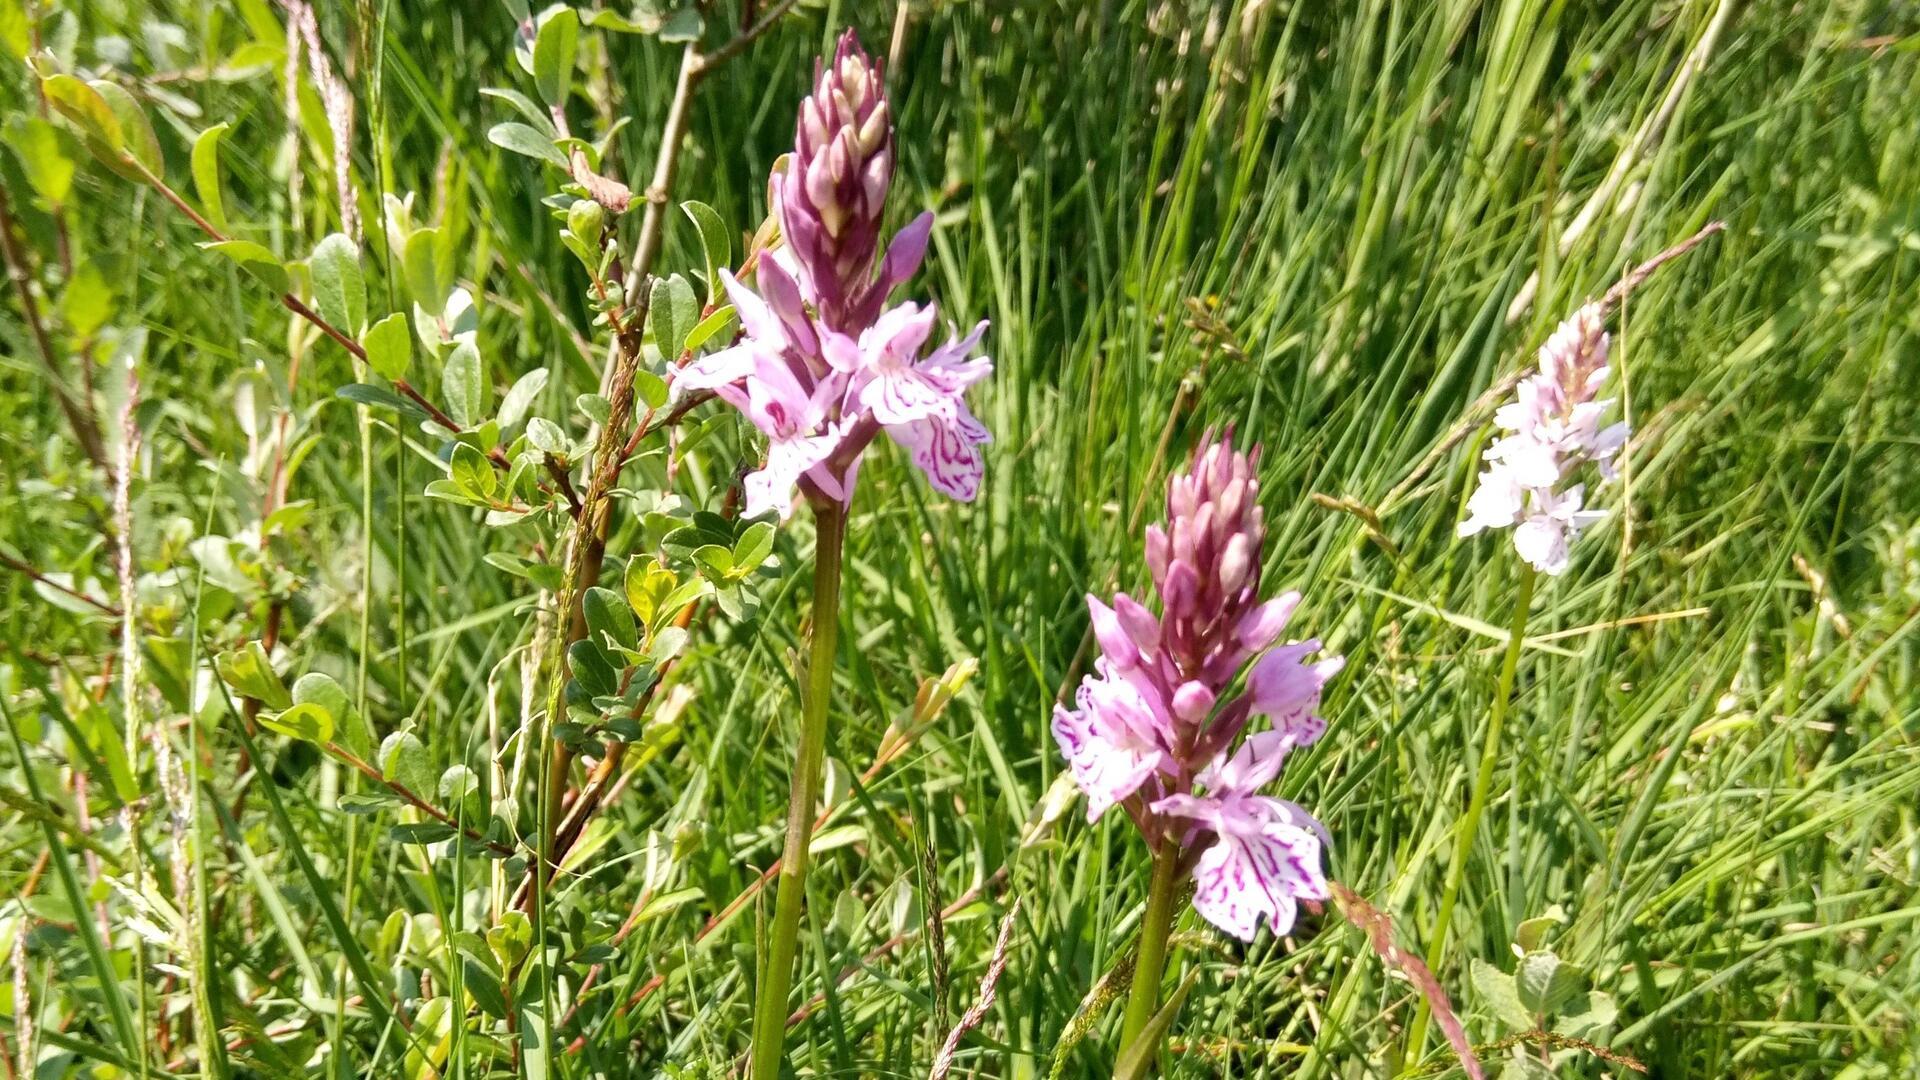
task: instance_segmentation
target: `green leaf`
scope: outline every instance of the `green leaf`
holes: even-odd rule
[[[569,667],[573,678],[594,698],[615,694],[618,689],[618,674],[598,644],[590,640],[581,640],[573,643],[568,650]]]
[[[0,48],[16,60],[24,60],[32,46],[31,24],[25,9],[25,0],[0,0]]]
[[[682,7],[668,14],[662,21],[657,35],[661,41],[669,43],[683,43],[697,40],[703,31],[703,22],[698,10],[692,7]]]
[[[548,381],[549,373],[545,367],[529,371],[516,380],[504,397],[496,418],[501,428],[510,428],[522,419]]]
[[[462,493],[477,501],[490,503],[497,490],[498,479],[492,466],[485,454],[469,444],[462,442],[455,444],[449,467],[449,477]]]
[[[292,699],[286,687],[272,667],[259,641],[249,641],[245,646],[222,654],[216,659],[216,669],[223,681],[243,696],[260,702],[269,709],[282,710],[292,705]]]
[[[663,664],[677,656],[684,649],[689,637],[687,630],[678,626],[667,626],[655,633],[647,651],[648,658],[657,666]]]
[[[688,335],[685,344],[686,350],[698,350],[716,335],[733,323],[737,314],[731,304],[718,307],[700,321]]]
[[[366,321],[366,294],[357,245],[342,233],[333,233],[322,240],[315,248],[309,260],[316,304],[322,317],[349,335],[358,334]]]
[[[448,284],[439,253],[439,228],[435,227],[416,230],[406,240],[402,260],[404,277],[411,297],[415,304],[431,316],[438,317],[444,312],[447,300]]]
[[[1614,1023],[1618,1015],[1617,1006],[1610,995],[1600,991],[1590,991],[1573,997],[1563,1007],[1552,1028],[1557,1032],[1578,1038],[1594,1038]]]
[[[706,891],[698,887],[687,887],[656,896],[642,907],[640,911],[632,917],[632,923],[636,925],[655,920],[689,903],[694,902],[704,897]]]
[[[443,366],[441,387],[448,415],[464,429],[486,418],[490,393],[484,377],[480,355],[472,335],[463,335],[450,352]]]
[[[604,427],[609,421],[611,414],[611,403],[605,396],[597,394],[582,394],[576,397],[575,406],[582,414],[595,423]]]
[[[1577,965],[1564,962],[1550,951],[1534,951],[1521,958],[1515,974],[1518,998],[1522,1006],[1535,1015],[1550,1016],[1586,988],[1586,977]]]
[[[651,627],[661,605],[678,584],[677,576],[670,570],[662,567],[652,556],[633,558],[627,565],[623,583],[627,602],[641,623]]]
[[[130,180],[145,182],[146,177],[137,165],[146,165],[155,176],[159,175],[159,151],[150,126],[130,95],[116,85],[98,80],[86,82],[68,74],[54,74],[43,80],[42,89],[49,103],[77,127],[89,152],[118,175]],[[128,123],[135,125],[135,130],[128,131]]]
[[[1566,920],[1564,910],[1558,905],[1552,905],[1542,915],[1523,920],[1516,929],[1514,940],[1523,952],[1531,952],[1540,949],[1544,943],[1546,936],[1554,927],[1564,924]]]
[[[570,92],[580,19],[571,7],[555,7],[546,14],[537,31],[533,53],[533,74],[540,97],[550,106],[563,105]]]
[[[531,950],[533,939],[532,926],[526,915],[518,910],[509,910],[503,915],[501,924],[486,931],[486,940],[489,948],[498,960],[503,970],[513,970]]]
[[[63,205],[70,193],[76,166],[61,148],[55,126],[40,117],[22,113],[8,120],[6,126],[6,139],[13,148],[32,187],[48,204],[57,207]],[[12,3],[16,0],[0,0],[0,3]]]
[[[1476,957],[1471,961],[1470,978],[1478,1004],[1512,1030],[1523,1031],[1532,1027],[1533,1019],[1519,998],[1516,982],[1513,976]]]
[[[680,611],[703,595],[709,589],[709,584],[705,579],[695,576],[679,584],[663,598],[650,623],[656,627],[678,616]]]
[[[732,556],[733,567],[736,573],[743,574],[762,565],[771,553],[775,534],[774,526],[766,522],[756,522],[745,529],[734,545]]]
[[[519,91],[507,88],[483,88],[479,91],[483,96],[492,97],[507,103],[522,115],[530,126],[550,142],[559,137],[550,118],[538,105]]]
[[[124,138],[117,116],[101,94],[90,84],[71,75],[62,73],[49,76],[42,81],[42,92],[51,106],[75,125],[84,137],[97,143],[103,148],[118,153],[124,149]]]
[[[336,680],[322,672],[308,672],[295,681],[290,695],[296,706],[311,704],[324,709],[329,715],[336,726],[357,715],[350,698]]]
[[[569,165],[566,155],[561,152],[552,139],[528,125],[515,122],[504,122],[495,125],[488,130],[487,137],[490,142],[506,150],[543,161],[563,170],[567,170]]]
[[[509,1012],[499,979],[478,962],[462,957],[463,986],[481,1009],[496,1019],[504,1019]]]
[[[290,291],[291,281],[285,266],[277,256],[260,244],[245,240],[226,240],[199,243],[202,249],[215,252],[233,261],[250,275],[277,294],[286,294]]]
[[[392,410],[422,420],[428,419],[428,414],[416,403],[384,387],[356,383],[340,387],[336,392],[336,396],[366,406]]]
[[[640,369],[634,373],[633,388],[639,400],[650,410],[658,410],[665,405],[670,395],[667,383],[659,376],[648,370]]]
[[[1149,1020],[1126,1051],[1122,1053],[1116,1061],[1113,1074],[1114,1080],[1139,1080],[1152,1074],[1158,1057],[1158,1048],[1198,977],[1198,970],[1192,970],[1183,980],[1175,991]]]
[[[104,80],[93,80],[88,83],[105,103],[118,122],[122,136],[120,150],[156,179],[165,176],[165,166],[158,141],[144,110],[133,96],[119,84]],[[142,179],[136,169],[129,178]]]
[[[77,266],[61,297],[60,314],[69,331],[77,338],[88,338],[105,324],[112,312],[112,293],[95,264],[87,262]]]
[[[614,644],[629,650],[638,650],[639,642],[633,612],[620,594],[603,587],[595,587],[587,590],[582,599],[583,614],[588,627],[597,641],[609,640]]]
[[[699,234],[705,261],[705,269],[709,304],[717,303],[721,294],[721,284],[717,271],[731,264],[731,239],[723,218],[710,206],[702,202],[689,200],[681,203],[681,209],[693,223]]]
[[[327,709],[316,703],[304,703],[295,705],[277,713],[261,712],[258,717],[260,724],[270,730],[295,739],[321,744],[331,741],[335,726],[334,717]]]
[[[565,457],[569,449],[569,442],[563,430],[555,423],[540,417],[534,417],[528,421],[525,434],[530,444],[543,453]]]
[[[373,815],[400,808],[409,805],[403,799],[384,788],[375,788],[364,792],[342,794],[336,801],[337,808],[344,812],[359,815]]]
[[[452,838],[458,833],[455,828],[440,821],[431,821],[395,824],[389,827],[389,835],[398,843],[410,845],[426,845],[441,842]]]
[[[676,361],[684,350],[686,339],[699,317],[699,305],[691,285],[682,276],[674,275],[668,278],[655,280],[650,296],[648,321],[655,343],[664,359],[670,362]]]
[[[430,753],[420,739],[410,731],[398,731],[388,735],[381,745],[378,755],[382,776],[421,798],[434,792],[437,776]]]
[[[404,379],[410,367],[412,355],[412,340],[405,315],[397,312],[388,315],[373,324],[363,335],[361,343],[367,355],[369,366],[379,375],[391,381]]]
[[[726,547],[719,545],[706,545],[698,548],[692,553],[693,560],[701,567],[703,574],[711,580],[718,582],[724,581],[731,576],[735,566],[732,552]]]
[[[212,224],[223,230],[227,227],[219,165],[219,144],[232,125],[224,121],[205,129],[195,139],[190,154],[190,168],[196,192],[202,205],[203,213]]]

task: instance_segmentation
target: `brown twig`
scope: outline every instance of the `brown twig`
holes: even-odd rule
[[[117,619],[123,614],[119,607],[81,592],[74,588],[54,580],[28,564],[0,551],[0,564],[5,566],[43,585],[79,600],[99,610],[104,614]]]
[[[385,776],[380,770],[338,744],[329,741],[320,745],[328,755],[358,771],[435,820],[455,829],[472,842],[479,844],[504,857],[510,857],[522,853],[514,847],[491,839],[461,822],[404,785]]]
[[[557,490],[561,492],[568,504],[570,515],[577,520],[583,514],[583,507],[571,481],[569,473],[565,466],[552,454],[543,454],[542,459],[549,474],[554,478]]]
[[[0,254],[4,255],[6,269],[13,282],[40,359],[47,372],[49,387],[87,457],[102,470],[110,470],[100,430],[89,399],[84,405],[76,400],[61,378],[54,348],[37,301],[33,294],[26,255],[14,234],[15,224],[4,185],[0,185]]]
[[[214,242],[227,242],[230,238],[199,213],[165,182],[132,157],[123,155],[122,160],[139,171],[143,179]],[[283,306],[316,327],[339,344],[353,357],[364,365],[369,363],[365,349],[351,336],[335,326],[291,293],[281,293],[278,298]],[[461,433],[463,428],[404,379],[395,379],[393,385],[395,390],[425,411],[434,423],[452,433]],[[501,469],[511,467],[501,451],[496,447],[488,456]]]

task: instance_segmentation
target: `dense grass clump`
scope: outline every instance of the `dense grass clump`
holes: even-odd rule
[[[789,996],[783,1060],[794,1075],[1394,1077],[1474,1070],[1440,1036],[1456,1019],[1488,1075],[1893,1078],[1920,1070],[1920,458],[1920,185],[1915,26],[1897,5],[1699,2],[669,3],[533,12],[508,4],[0,0],[0,180],[8,287],[0,308],[0,1016],[6,1076],[723,1076],[745,1059],[770,942],[804,700],[825,711],[823,770]],[[1097,656],[1084,595],[1152,594],[1141,534],[1209,428],[1260,453],[1264,594],[1303,593],[1293,624],[1346,659],[1318,704],[1329,725],[1270,788],[1325,823],[1331,900],[1244,945],[1179,905],[1147,1049],[1116,1054],[1155,864],[1124,812],[1090,824],[1048,725]],[[886,438],[869,448],[841,540],[838,514],[743,519],[740,476],[761,464],[767,441],[723,404],[666,390],[673,363],[734,341],[718,271],[773,257],[768,183],[822,55],[852,25],[882,62],[895,138],[884,238],[930,209],[927,263],[903,290],[964,330],[984,318],[994,370],[966,399],[992,437],[975,502],[942,496]],[[1533,577],[1504,533],[1457,539],[1498,406],[1556,324],[1611,290],[1612,396],[1634,432],[1563,575]],[[1718,221],[1725,226],[1626,289],[1623,276]]]

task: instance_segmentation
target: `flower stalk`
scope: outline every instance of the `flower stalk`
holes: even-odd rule
[[[1529,616],[1537,573],[1533,566],[1522,561],[1507,646],[1504,655],[1465,815],[1460,823],[1426,957],[1428,968],[1438,971],[1445,959],[1451,922],[1468,861],[1475,843],[1491,788]],[[1409,1059],[1420,1054],[1431,1016],[1430,1005],[1424,995],[1408,1038]]]
[[[1118,1055],[1125,1055],[1145,1029],[1159,1008],[1161,987],[1169,952],[1169,941],[1181,892],[1179,848],[1171,843],[1164,843],[1155,856],[1146,910],[1141,923],[1135,957],[1134,974],[1118,1047]]]
[[[759,974],[752,1038],[749,1076],[755,1080],[770,1080],[778,1075],[788,1014],[787,1003],[804,900],[815,804],[819,801],[826,740],[826,725],[836,656],[846,511],[836,499],[815,499],[816,541],[810,643],[805,672],[802,726],[794,760],[784,848],[765,967]]]

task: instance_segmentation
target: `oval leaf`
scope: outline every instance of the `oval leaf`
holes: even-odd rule
[[[544,161],[565,171],[569,167],[567,159],[551,139],[528,125],[515,122],[503,122],[490,128],[487,135],[489,141],[502,148],[519,154]]]
[[[579,25],[578,14],[571,7],[556,7],[546,16],[537,33],[533,53],[533,74],[540,97],[550,106],[563,104],[570,92]]]
[[[412,342],[405,316],[399,313],[391,313],[372,325],[364,335],[362,342],[369,364],[377,374],[392,381],[402,380],[410,369]]]
[[[358,334],[366,320],[365,284],[360,265],[357,245],[343,233],[332,233],[316,246],[309,262],[316,303],[323,318],[348,334]]]
[[[464,334],[447,356],[442,373],[442,393],[446,400],[447,413],[463,428],[473,425],[485,417],[487,410],[488,389],[484,377],[480,355],[472,336]]]
[[[227,226],[219,167],[219,144],[231,125],[224,121],[206,129],[196,137],[191,150],[190,166],[196,192],[201,202],[204,215],[217,227],[224,230]]]
[[[285,266],[270,250],[255,242],[244,240],[201,242],[200,247],[220,254],[235,262],[250,275],[276,293],[285,294],[290,290],[291,282]]]
[[[680,207],[693,223],[700,236],[704,256],[709,305],[717,302],[721,287],[716,270],[731,264],[731,239],[723,218],[714,208],[702,202],[688,200],[682,203]]]
[[[291,738],[321,744],[329,743],[334,731],[334,719],[330,711],[316,703],[310,702],[295,705],[278,713],[261,713],[258,718],[263,727]]]

